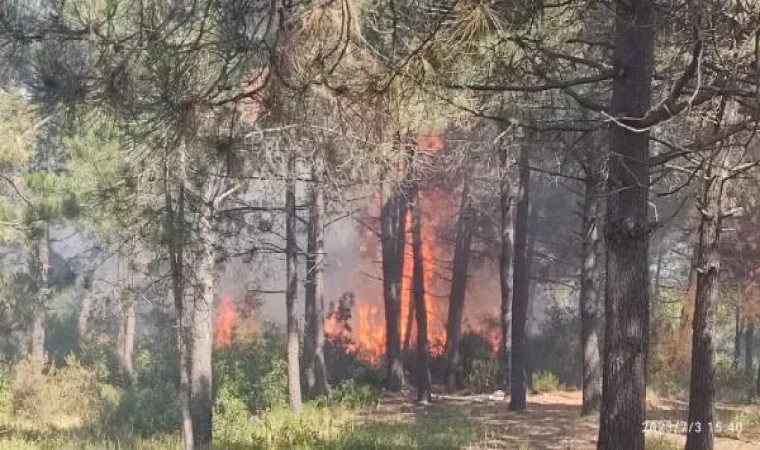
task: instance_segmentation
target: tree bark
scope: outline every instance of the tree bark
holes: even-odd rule
[[[41,365],[45,363],[46,358],[45,349],[45,340],[47,316],[46,311],[48,304],[51,290],[49,278],[50,260],[50,249],[49,226],[44,223],[36,232],[35,260],[38,279],[38,290],[37,303],[33,309],[32,326],[30,332],[30,358]]]
[[[327,372],[324,357],[324,300],[323,296],[324,284],[324,186],[322,182],[322,167],[321,158],[318,158],[312,171],[312,198],[310,210],[306,264],[305,309],[306,316],[304,348],[303,356],[305,367],[304,372],[306,377],[307,395],[312,398],[326,395],[330,392],[327,380]]]
[[[750,380],[754,372],[753,368],[754,346],[754,324],[750,319],[746,320],[745,331],[744,338],[745,336],[745,376]]]
[[[381,238],[384,302],[386,325],[386,354],[387,372],[386,387],[392,391],[400,391],[404,382],[404,374],[401,348],[400,321],[401,278],[403,274],[400,270],[400,263],[399,246],[398,240],[403,238],[399,235],[398,226],[400,219],[400,193],[398,187],[392,185],[393,180],[388,179],[383,182],[383,204],[381,210]]]
[[[601,311],[600,297],[601,275],[601,268],[599,262],[602,244],[600,233],[601,219],[600,203],[603,193],[603,182],[594,169],[594,174],[586,174],[585,187],[582,238],[582,262],[580,286],[581,337],[582,357],[582,400],[581,415],[585,416],[597,412],[601,404],[602,388],[602,373],[599,331]]]
[[[518,192],[515,216],[514,243],[513,291],[512,304],[511,330],[510,393],[509,411],[521,411],[526,409],[525,352],[527,314],[530,279],[528,254],[528,224],[531,213],[530,200],[530,181],[529,152],[526,142],[520,148],[519,165]]]
[[[184,228],[185,190],[184,155],[181,148],[179,183],[175,210],[169,180],[169,169],[167,164],[164,168],[165,221],[164,226],[170,262],[172,289],[175,313],[175,334],[179,371],[179,385],[180,407],[182,419],[182,436],[183,450],[194,450],[194,444],[193,421],[191,412],[190,359],[190,344],[186,326],[184,264]]]
[[[89,319],[92,312],[93,304],[93,298],[91,290],[92,286],[90,276],[88,273],[87,275],[81,275],[82,279],[81,285],[83,290],[79,310],[77,322],[78,344],[81,349],[86,344],[87,336],[89,329]]]
[[[741,310],[737,305],[735,313],[735,324],[734,347],[732,365],[735,369],[739,367],[739,362],[741,355],[741,339],[743,335],[743,325],[741,315]]]
[[[448,390],[453,390],[456,386],[455,370],[460,361],[459,345],[461,337],[461,327],[465,303],[469,261],[472,238],[476,217],[470,200],[468,180],[465,178],[462,191],[459,216],[457,223],[453,264],[452,269],[452,280],[446,329],[446,341],[444,349],[444,358],[446,382]]]
[[[210,199],[213,194],[204,191],[205,202],[197,216],[197,235],[194,240],[197,246],[196,255],[196,289],[192,314],[191,396],[191,409],[195,449],[209,449],[212,441],[213,387],[212,360],[213,338],[213,319],[216,269],[215,265],[216,231],[214,225],[214,218],[216,214],[215,200]]]
[[[720,245],[724,214],[725,186],[728,174],[726,167],[728,149],[719,144],[707,163],[702,196],[699,206],[701,217],[698,234],[697,261],[697,277],[692,336],[691,373],[686,450],[712,450],[714,442],[715,404],[716,384],[714,365],[717,303],[720,289]],[[726,105],[724,100],[719,117]]]
[[[287,337],[288,388],[290,409],[295,412],[299,411],[302,405],[299,360],[299,332],[297,302],[297,288],[298,284],[297,263],[296,219],[296,207],[295,178],[296,162],[295,155],[290,155],[288,163],[288,177],[286,189],[286,276],[287,282],[286,291]]]
[[[646,417],[645,396],[649,327],[648,208],[649,169],[647,165],[649,154],[649,133],[645,130],[633,130],[621,123],[612,122],[609,134],[610,155],[607,188],[606,242],[607,268],[603,386],[598,448],[605,450],[644,449],[644,437],[642,425]],[[613,59],[618,75],[613,79],[610,112],[615,118],[642,118],[650,108],[654,37],[654,0],[632,0],[616,6],[616,34]]]
[[[121,302],[119,314],[119,326],[117,342],[118,342],[118,352],[119,366],[124,383],[130,385],[134,383],[133,356],[135,333],[135,307],[133,298],[124,298],[129,295],[126,291],[121,294]]]
[[[500,309],[501,335],[500,350],[505,366],[505,374],[509,373],[510,352],[509,345],[511,330],[510,326],[511,322],[512,275],[511,271],[512,265],[513,241],[513,224],[511,207],[512,203],[512,188],[508,173],[508,148],[505,144],[499,151],[500,165],[499,189],[500,197],[500,218],[499,225],[500,247],[499,259],[500,291],[501,302]],[[505,381],[509,383],[508,376]]]
[[[417,363],[416,367],[417,377],[418,402],[424,403],[429,401],[431,397],[428,343],[427,314],[425,302],[424,269],[424,263],[422,249],[422,217],[418,186],[415,180],[411,186],[410,190],[412,218],[413,275],[413,300],[415,304],[415,315],[417,330]]]

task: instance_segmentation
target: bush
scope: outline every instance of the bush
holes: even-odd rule
[[[466,331],[460,341],[459,351],[461,359],[461,364],[455,368],[457,386],[477,393],[490,392],[503,386],[501,368],[497,356],[494,352],[490,341],[484,336],[473,331]]]
[[[376,386],[360,383],[355,380],[346,380],[331,390],[330,397],[331,403],[341,405],[349,408],[353,408],[371,406],[376,406],[379,400],[380,391]]]
[[[556,391],[561,387],[558,377],[551,372],[547,371],[540,371],[532,375],[532,389],[533,393],[544,393]]]
[[[553,306],[547,309],[547,317],[540,325],[539,334],[528,337],[526,348],[532,349],[526,356],[526,366],[528,373],[544,371],[549,371],[556,375],[563,383],[573,386],[578,386],[582,383],[580,378],[581,370],[581,362],[577,355],[581,355],[579,334],[580,324],[580,319],[576,308],[568,307]]]
[[[109,433],[114,435],[127,436],[135,434],[144,437],[164,433],[170,433],[176,431],[181,423],[178,400],[179,396],[177,390],[172,384],[165,383],[155,386],[138,385],[127,389],[123,392],[117,406],[112,409],[107,425]]]
[[[250,448],[253,444],[252,419],[245,401],[236,395],[232,390],[223,385],[217,392],[214,406],[213,425],[213,433],[215,441],[223,445],[244,445]]]
[[[46,423],[64,418],[77,422],[87,422],[99,418],[113,400],[113,396],[108,394],[100,385],[94,372],[84,367],[72,355],[66,358],[66,365],[59,368],[53,366],[44,374],[42,364],[29,360],[20,361],[13,369],[12,380],[12,402],[13,410],[19,417],[33,419]]]
[[[228,390],[238,398],[246,399],[248,408],[252,413],[285,406],[287,402],[287,366],[284,357],[286,353],[284,335],[280,330],[271,326],[266,332],[250,341],[242,342],[237,342],[214,355],[215,384],[217,392],[223,388]]]
[[[13,407],[13,399],[11,377],[9,373],[5,369],[0,369],[0,415],[6,415],[12,413]]]

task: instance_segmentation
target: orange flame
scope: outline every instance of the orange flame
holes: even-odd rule
[[[235,307],[229,296],[221,296],[219,304],[214,329],[213,344],[215,349],[219,349],[227,347],[232,344],[234,327],[235,327]]]

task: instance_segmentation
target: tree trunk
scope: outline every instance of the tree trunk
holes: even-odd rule
[[[511,207],[512,201],[512,188],[508,173],[508,146],[504,145],[500,150],[500,175],[499,179],[500,201],[500,219],[499,226],[500,246],[499,263],[501,306],[500,311],[501,333],[500,351],[505,365],[504,373],[509,374],[508,366],[510,359],[509,343],[510,339],[512,280],[511,274],[513,246],[513,224]],[[505,377],[507,384],[510,377]]]
[[[82,279],[81,286],[83,290],[79,310],[77,322],[78,343],[80,350],[86,344],[87,336],[89,329],[89,319],[92,312],[93,304],[92,288],[90,274],[85,275],[81,275]]]
[[[312,171],[312,179],[313,185],[309,222],[306,266],[305,307],[306,318],[304,348],[304,358],[307,393],[311,398],[327,395],[329,391],[327,379],[327,372],[324,357],[324,301],[323,297],[324,281],[324,186],[322,182],[322,159],[318,159]]]
[[[418,402],[424,403],[429,401],[431,397],[427,324],[427,312],[425,302],[424,269],[424,263],[422,249],[422,220],[420,199],[417,183],[413,182],[410,190],[412,218],[413,275],[413,300],[415,304],[415,315],[417,330],[417,362],[416,366],[417,378]]]
[[[754,323],[749,320],[746,321],[745,330],[745,376],[750,380],[754,372],[753,368],[754,346]]]
[[[455,240],[454,260],[452,270],[452,280],[446,329],[446,341],[444,349],[444,358],[446,382],[448,390],[454,390],[456,383],[455,371],[460,361],[459,345],[461,336],[461,325],[463,316],[468,275],[469,257],[476,216],[470,201],[468,181],[465,177]]]
[[[389,179],[383,182],[383,203],[381,211],[381,237],[384,303],[386,324],[386,352],[387,372],[386,387],[392,391],[400,391],[404,382],[404,374],[401,347],[400,324],[400,307],[401,283],[400,260],[398,240],[403,238],[399,235],[398,226],[400,219],[400,197],[398,188],[392,185],[393,181]]]
[[[135,333],[135,307],[133,298],[125,298],[129,293],[123,292],[121,297],[122,301],[120,306],[119,317],[119,326],[117,342],[118,342],[118,352],[119,366],[122,377],[125,384],[130,385],[134,383],[133,356]]]
[[[741,310],[737,305],[735,313],[735,324],[734,347],[733,358],[732,363],[732,367],[737,368],[739,367],[739,362],[741,355],[741,338],[743,334],[743,325],[741,315]]]
[[[209,449],[212,441],[213,387],[212,368],[213,328],[213,318],[215,291],[215,262],[216,232],[213,221],[216,214],[214,200],[207,200],[197,216],[197,235],[195,239],[197,247],[196,284],[192,317],[191,397],[191,408],[195,449]],[[203,198],[208,199],[212,194],[206,192]]]
[[[187,334],[186,325],[184,263],[184,222],[185,190],[184,155],[181,149],[180,154],[180,184],[178,188],[176,212],[174,208],[169,179],[169,169],[167,164],[164,169],[165,221],[164,225],[170,262],[172,289],[175,313],[175,334],[179,371],[179,385],[180,407],[182,419],[182,436],[183,450],[194,450],[194,442],[193,423],[190,404],[191,400],[190,371],[190,338]]]
[[[601,403],[602,389],[602,374],[599,332],[601,309],[599,294],[601,279],[601,268],[598,260],[601,253],[602,242],[600,234],[601,218],[600,203],[603,193],[602,179],[595,174],[586,174],[582,238],[582,261],[580,287],[580,295],[582,364],[582,400],[581,415],[586,416],[598,411]]]
[[[649,155],[649,132],[644,130],[634,130],[613,122],[609,130],[610,148],[606,225],[607,282],[606,289],[603,388],[598,445],[598,449],[611,450],[644,449],[644,438],[642,424],[646,417],[645,395],[649,329],[648,206],[649,169],[647,164]],[[616,5],[616,34],[613,58],[618,74],[613,80],[610,113],[616,118],[640,118],[650,109],[654,38],[654,0],[632,0]]]
[[[38,292],[37,303],[33,309],[32,323],[30,341],[30,355],[32,360],[40,364],[44,364],[46,359],[45,350],[46,318],[46,309],[48,305],[51,290],[49,280],[50,258],[50,250],[49,227],[45,224],[37,230],[35,256],[36,269],[38,277]]]
[[[760,394],[760,365],[758,365],[757,377],[756,380],[753,398],[757,398]]]
[[[720,289],[720,244],[724,211],[725,183],[727,179],[726,160],[728,150],[720,143],[707,164],[700,208],[701,218],[698,234],[697,261],[697,277],[692,336],[691,373],[686,450],[712,450],[714,441],[715,405],[716,383],[714,365],[717,303]]]
[[[515,214],[514,243],[513,292],[512,303],[511,332],[510,395],[509,411],[521,411],[526,409],[525,349],[527,313],[530,279],[528,256],[527,252],[528,242],[528,224],[531,213],[530,209],[530,182],[529,151],[526,143],[523,143],[520,150],[519,165],[518,194]]]
[[[287,281],[286,292],[287,339],[288,388],[290,409],[295,412],[300,411],[302,402],[301,393],[299,358],[299,332],[297,302],[297,295],[298,277],[297,270],[296,205],[295,178],[296,162],[295,155],[290,155],[288,163],[288,177],[286,189],[286,277]]]

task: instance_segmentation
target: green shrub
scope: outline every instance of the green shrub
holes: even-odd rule
[[[248,447],[253,445],[252,419],[245,401],[237,396],[232,390],[224,386],[217,391],[214,408],[213,423],[213,432],[214,440],[221,445],[227,444],[232,445],[244,445]]]
[[[256,412],[281,407],[287,404],[287,366],[284,357],[286,353],[284,335],[280,330],[271,326],[266,332],[247,342],[238,342],[214,355],[214,368],[216,389],[228,388],[237,398],[246,399],[250,412]]]
[[[117,406],[112,409],[107,425],[109,433],[121,436],[136,435],[144,437],[164,433],[170,433],[175,431],[180,427],[181,421],[179,409],[177,389],[171,384],[164,383],[156,386],[137,385],[125,390],[121,396]]]
[[[556,391],[561,387],[558,377],[551,372],[547,371],[540,371],[532,375],[532,389],[533,393],[544,393]]]
[[[13,399],[11,377],[9,373],[6,370],[0,369],[0,415],[6,415],[12,413],[13,407]]]
[[[353,408],[369,406],[374,406],[379,402],[380,391],[377,387],[369,384],[360,383],[355,380],[346,380],[333,388],[330,393],[330,402],[341,405],[346,407]]]
[[[14,413],[19,417],[33,419],[43,422],[48,422],[63,418],[77,422],[87,422],[98,418],[107,406],[108,399],[103,397],[101,387],[94,372],[82,366],[76,358],[68,356],[65,366],[58,368],[54,366],[49,368],[47,373],[44,373],[42,364],[29,360],[23,360],[14,366],[12,376],[12,404]]]
[[[458,386],[477,393],[490,392],[503,385],[500,364],[490,341],[482,335],[472,331],[468,331],[463,334],[460,342],[459,351],[462,363],[455,369]]]
[[[262,448],[334,448],[331,446],[326,446],[326,442],[330,442],[338,437],[352,417],[351,412],[339,406],[327,407],[321,407],[314,404],[305,404],[300,412],[294,413],[286,408],[277,408],[258,414],[254,420],[252,429],[255,446]]]

